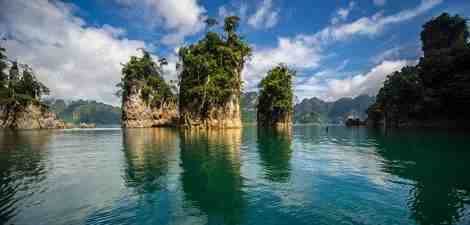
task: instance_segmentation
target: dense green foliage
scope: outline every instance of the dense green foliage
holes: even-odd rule
[[[6,70],[8,66],[6,61],[7,59],[6,55],[4,54],[5,50],[4,48],[0,47],[0,89],[3,89],[7,84],[8,76],[5,71]]]
[[[416,67],[406,67],[399,71],[389,75],[377,97],[377,102],[368,110],[369,118],[374,122],[385,118],[389,125],[397,126],[411,120],[419,121],[424,120],[468,120],[467,116],[469,111],[468,106],[470,102],[470,46],[468,42],[469,34],[465,19],[457,15],[453,16],[445,13],[424,24],[421,36],[424,55]]]
[[[44,95],[49,95],[49,89],[37,79],[31,67],[17,62],[10,62],[5,54],[5,49],[0,47],[0,105],[20,105],[25,106],[31,103],[40,104],[40,98]]]
[[[164,103],[169,102],[176,102],[176,97],[171,88],[165,81],[162,76],[162,66],[167,64],[166,60],[163,58],[156,63],[147,51],[143,50],[143,56],[141,57],[132,56],[129,62],[125,64],[122,70],[123,76],[120,83],[117,86],[121,88],[117,95],[129,96],[131,88],[140,88],[142,97],[144,101],[152,106],[159,106]]]
[[[179,54],[182,70],[179,76],[180,82],[180,91],[179,96],[180,105],[191,110],[196,110],[199,115],[204,117],[210,108],[225,104],[228,99],[233,95],[240,95],[242,83],[240,75],[244,65],[245,61],[252,51],[247,44],[236,32],[238,26],[239,18],[233,16],[225,18],[224,29],[224,34],[220,34],[211,31],[207,33],[205,37],[195,44],[180,49]],[[213,20],[211,24],[217,24]]]
[[[259,84],[260,92],[257,109],[259,123],[266,124],[274,123],[284,117],[291,115],[293,111],[293,94],[292,81],[296,72],[288,68],[286,65],[280,64],[269,71],[266,77]]]
[[[469,37],[469,32],[467,27],[466,20],[458,15],[451,16],[447,13],[443,13],[438,17],[430,21],[423,25],[423,31],[421,32],[422,48],[425,56],[432,56],[433,52],[439,54],[443,50],[451,48],[464,48],[468,47],[467,41]]]
[[[387,114],[394,115],[394,119],[409,119],[407,118],[398,118],[398,114],[401,117],[419,117],[420,109],[421,104],[417,104],[423,97],[423,86],[418,74],[418,69],[415,67],[406,66],[400,71],[395,72],[387,77],[387,79],[384,83],[384,86],[380,90],[377,96],[377,102],[374,106],[375,113],[383,113],[385,117]],[[382,108],[388,109],[385,111],[380,111]],[[377,107],[379,103],[381,105]]]
[[[75,101],[67,102],[61,99],[55,100],[46,100],[45,102],[49,107],[52,112],[56,113],[57,116],[65,122],[77,124],[81,123],[108,124],[120,124],[121,112],[121,108],[94,101],[79,100]]]

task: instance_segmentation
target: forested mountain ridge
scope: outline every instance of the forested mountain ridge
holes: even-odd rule
[[[242,122],[245,123],[256,123],[256,108],[258,96],[258,92],[245,92],[247,93],[242,93],[240,99],[240,103]]]
[[[121,114],[121,108],[99,102],[86,100],[66,101],[62,99],[49,99],[44,101],[48,106],[50,110],[57,114],[58,117],[68,123],[78,124],[83,123],[91,124],[112,125],[120,124]]]
[[[305,99],[301,102],[295,105],[294,110],[294,119],[296,123],[340,123],[344,122],[347,117],[350,116],[356,117],[362,119],[366,119],[366,111],[369,106],[375,101],[375,98],[368,95],[361,95],[354,98],[341,98],[336,101],[332,102],[327,102],[320,99],[314,97],[309,99]]]
[[[366,117],[366,111],[369,106],[375,102],[375,98],[367,95],[361,95],[354,98],[342,98],[333,102],[327,102],[315,97],[307,99],[304,99],[300,102],[294,105],[294,122],[302,124],[303,123],[342,123],[349,115],[354,116],[364,120]],[[242,119],[244,123],[252,123],[256,122],[256,107],[258,94],[255,92],[247,92],[242,94],[241,101]]]

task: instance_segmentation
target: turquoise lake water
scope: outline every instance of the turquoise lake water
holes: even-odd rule
[[[295,224],[470,224],[470,135],[459,132],[403,131],[384,131],[330,127],[327,131],[324,127],[300,126],[288,131],[258,130],[254,126],[240,130],[185,132],[172,129],[103,129],[87,130],[0,132],[0,224],[62,225],[87,224],[170,224],[178,225],[195,224],[250,224],[254,225]]]

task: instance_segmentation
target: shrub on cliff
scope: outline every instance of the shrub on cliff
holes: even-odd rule
[[[161,59],[156,63],[147,51],[143,50],[143,57],[132,56],[129,61],[124,66],[122,70],[122,75],[121,82],[117,85],[120,89],[117,94],[125,97],[130,94],[131,88],[136,87],[140,89],[143,100],[148,104],[154,106],[159,106],[164,103],[172,102],[176,102],[176,96],[172,91],[170,86],[165,81],[162,76],[162,66],[167,64],[166,59]]]
[[[224,29],[224,34],[209,31],[204,38],[195,44],[189,46],[183,47],[178,51],[182,69],[179,75],[180,83],[180,91],[179,96],[180,105],[185,107],[204,117],[209,109],[213,107],[225,104],[229,97],[234,94],[240,95],[242,81],[240,75],[244,65],[245,61],[252,51],[248,45],[236,32],[239,22],[239,18],[234,16],[225,18]],[[207,20],[208,25],[216,25],[217,23],[213,20]]]
[[[261,82],[259,86],[260,92],[257,108],[258,116],[258,123],[263,124],[272,124],[283,121],[288,116],[292,115],[293,109],[293,99],[292,80],[296,73],[285,65],[281,64],[269,71],[267,75]]]
[[[0,47],[0,105],[20,105],[25,106],[31,103],[40,104],[40,100],[43,95],[49,95],[49,89],[41,82],[37,78],[32,68],[25,64],[20,64],[15,61],[9,61],[8,57],[5,54],[5,49]]]

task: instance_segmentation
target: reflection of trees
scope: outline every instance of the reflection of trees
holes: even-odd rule
[[[470,180],[468,176],[470,156],[468,149],[468,145],[465,140],[453,139],[442,136],[424,136],[417,134],[405,134],[389,133],[386,137],[379,135],[375,136],[378,144],[378,152],[385,160],[384,171],[415,182],[409,200],[409,205],[411,209],[413,218],[420,224],[453,224],[461,220],[464,216],[465,204],[469,205],[470,199]]]
[[[43,181],[46,177],[45,155],[46,155],[45,149],[50,139],[51,133],[48,131],[28,131],[20,132],[0,131],[0,224],[5,224],[17,214],[17,205],[24,195],[30,195],[37,190],[37,185]],[[29,193],[23,193],[19,190],[28,190]]]
[[[131,129],[123,130],[124,152],[127,164],[126,165],[125,181],[128,186],[133,187],[139,192],[146,193],[161,190],[166,183],[164,179],[168,172],[169,157],[171,153],[176,151],[177,134],[175,130],[171,129],[162,128],[160,129]]]
[[[287,128],[285,129],[259,129],[257,142],[258,150],[263,168],[266,176],[268,180],[279,182],[285,182],[289,179],[290,173],[290,161],[292,153],[291,144],[292,139],[292,135],[291,128]]]
[[[209,224],[239,224],[241,219],[242,212],[244,204],[242,189],[242,180],[240,172],[240,157],[239,153],[241,141],[241,130],[237,129],[231,130],[201,131],[188,130],[182,131],[181,138],[181,163],[183,171],[182,176],[182,184],[186,199],[208,216]]]

